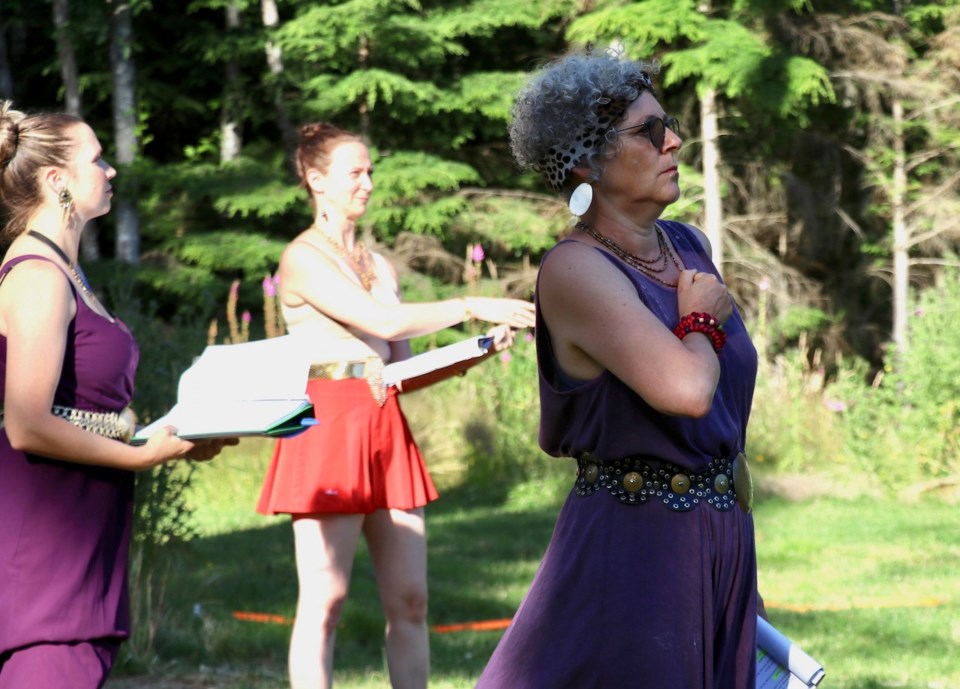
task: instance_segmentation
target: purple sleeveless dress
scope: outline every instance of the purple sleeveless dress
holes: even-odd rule
[[[685,511],[674,511],[659,499],[625,505],[605,489],[586,494],[570,493],[559,515],[554,534],[529,591],[479,680],[478,689],[754,689],[757,602],[755,544],[752,518],[735,505],[722,510],[702,502]],[[757,366],[756,353],[738,312],[725,325],[728,340],[720,355],[721,375],[710,414],[700,420],[659,414],[609,371],[588,382],[571,382],[558,369],[547,329],[539,314],[536,331],[541,401],[540,445],[549,455],[574,458],[586,452],[601,462],[636,456],[655,466],[669,461],[694,473],[704,472],[714,459],[731,458],[743,449]],[[676,290],[654,282],[605,251],[597,249],[633,282],[642,301],[671,331],[678,321]],[[687,268],[717,273],[692,231],[680,223],[660,221]]]
[[[68,642],[127,637],[129,630],[127,559],[131,528],[134,474],[130,471],[80,465],[13,450],[4,431],[0,432],[0,654],[41,642]],[[111,322],[91,310],[77,294],[77,313],[69,328],[63,368],[53,404],[100,412],[120,412],[132,399],[135,370],[139,355],[133,336],[119,320]],[[6,376],[7,339],[0,336],[0,397]],[[0,270],[0,282],[13,267],[25,260],[49,260],[38,255],[15,257]]]

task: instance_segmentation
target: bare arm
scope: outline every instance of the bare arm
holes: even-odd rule
[[[64,359],[69,323],[75,314],[76,306],[65,275],[52,264],[38,261],[29,266],[20,266],[9,273],[0,292],[0,325],[7,337],[7,363],[4,396],[4,427],[12,448],[69,462],[134,470],[147,469],[169,459],[190,456],[203,460],[216,454],[223,443],[198,445],[178,438],[168,429],[158,432],[143,447],[135,447],[81,429],[50,413]]]
[[[680,340],[656,318],[639,299],[631,282],[592,247],[575,242],[558,246],[541,268],[539,287],[540,303],[560,365],[570,376],[587,380],[607,369],[661,413],[699,418],[709,412],[720,373],[719,361],[707,337],[700,333],[693,333]],[[682,271],[678,288],[679,311],[683,314],[693,311],[705,311],[725,322],[732,309],[726,288],[710,274],[694,280],[695,271]]]
[[[457,324],[471,318],[514,327],[531,327],[534,323],[534,312],[532,303],[523,300],[474,297],[422,303],[385,304],[377,301],[359,285],[344,274],[332,259],[304,242],[294,242],[285,251],[280,264],[280,283],[281,297],[286,305],[293,307],[305,304],[339,322],[384,340],[395,341],[432,333]]]

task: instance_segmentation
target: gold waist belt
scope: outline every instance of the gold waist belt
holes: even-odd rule
[[[51,414],[68,421],[78,427],[105,437],[118,440],[128,441],[134,432],[135,416],[129,407],[118,413],[110,412],[94,412],[58,405],[54,405],[51,410]],[[0,412],[0,429],[3,425],[3,419],[2,412]]]
[[[387,397],[386,387],[382,379],[383,363],[380,358],[372,358],[367,360],[321,363],[311,365],[309,371],[309,380],[330,380],[363,379],[367,381],[373,398],[380,407],[384,407]]]
[[[347,361],[343,362],[335,362],[310,365],[309,378],[314,379],[341,380],[346,379],[366,378],[368,371],[373,369],[370,361]]]

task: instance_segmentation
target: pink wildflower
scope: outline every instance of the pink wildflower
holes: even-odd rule
[[[485,253],[481,243],[477,243],[472,246],[471,258],[474,262],[478,263],[482,262],[485,258]]]
[[[508,351],[503,351],[499,356],[500,361],[504,363],[509,363],[512,359],[512,354]]]
[[[252,320],[252,316],[249,310],[244,310],[241,317],[243,322],[246,323],[250,323]]]
[[[847,409],[847,405],[845,401],[829,398],[824,398],[824,404],[829,411],[837,413],[843,412]]]
[[[276,288],[273,278],[272,280],[269,276],[263,279],[262,285],[264,293],[268,298],[272,298],[276,296]]]

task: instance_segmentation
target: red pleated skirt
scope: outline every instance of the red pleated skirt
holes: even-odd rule
[[[400,407],[395,388],[389,387],[386,404],[381,408],[373,398],[367,382],[362,379],[314,380],[308,383],[307,392],[315,408],[315,415],[319,423],[298,436],[278,441],[265,477],[257,509],[262,514],[370,513],[381,508],[410,509],[421,507],[438,498],[438,494]]]

